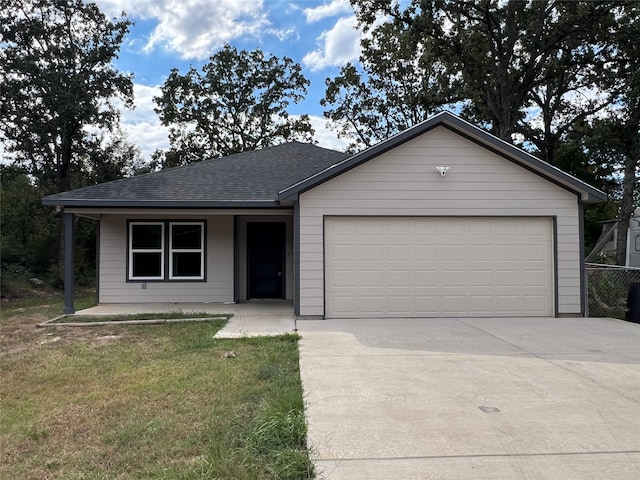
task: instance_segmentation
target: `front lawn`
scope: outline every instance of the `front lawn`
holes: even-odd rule
[[[286,336],[252,339],[217,340],[212,338],[224,321],[147,326],[114,326],[79,328],[57,327],[36,329],[32,326],[42,320],[21,316],[5,316],[3,311],[0,363],[0,478],[44,479],[303,479],[312,477],[312,466],[305,448],[306,429],[298,364],[297,336]]]

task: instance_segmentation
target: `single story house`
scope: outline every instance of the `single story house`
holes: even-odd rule
[[[404,317],[563,316],[583,315],[585,310],[584,284],[583,204],[604,201],[606,194],[446,111],[353,156],[307,144],[294,142],[47,196],[42,203],[63,209],[67,238],[65,313],[73,313],[73,221],[76,214],[99,221],[98,297],[100,303],[167,302],[240,302],[253,299],[274,298],[292,300],[296,316],[314,318]]]

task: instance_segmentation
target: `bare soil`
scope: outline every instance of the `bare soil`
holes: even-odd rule
[[[51,319],[41,314],[37,313],[32,315],[16,316],[5,319],[0,323],[0,357],[4,355],[15,355],[33,348],[52,343],[68,344],[80,342],[85,342],[98,346],[116,339],[121,339],[128,334],[126,329],[107,326],[83,327],[68,327],[56,326],[39,327],[35,325]]]

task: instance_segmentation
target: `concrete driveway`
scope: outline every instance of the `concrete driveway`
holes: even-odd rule
[[[300,362],[307,407],[310,446],[314,449],[319,479],[518,479],[640,479],[640,325],[609,319],[499,318],[493,319],[298,320],[298,327],[302,336]]]

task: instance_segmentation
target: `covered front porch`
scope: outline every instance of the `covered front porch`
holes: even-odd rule
[[[97,221],[97,254],[96,293],[98,306],[83,314],[99,315],[103,310],[107,314],[157,312],[162,311],[230,312],[235,304],[238,315],[261,312],[271,314],[283,307],[293,315],[294,295],[294,227],[292,207],[272,209],[132,209],[126,211],[114,209],[66,209],[64,213],[66,238],[65,283],[65,314],[75,313],[73,298],[74,282],[73,227],[75,216],[89,217]],[[258,304],[254,300],[268,300]]]

